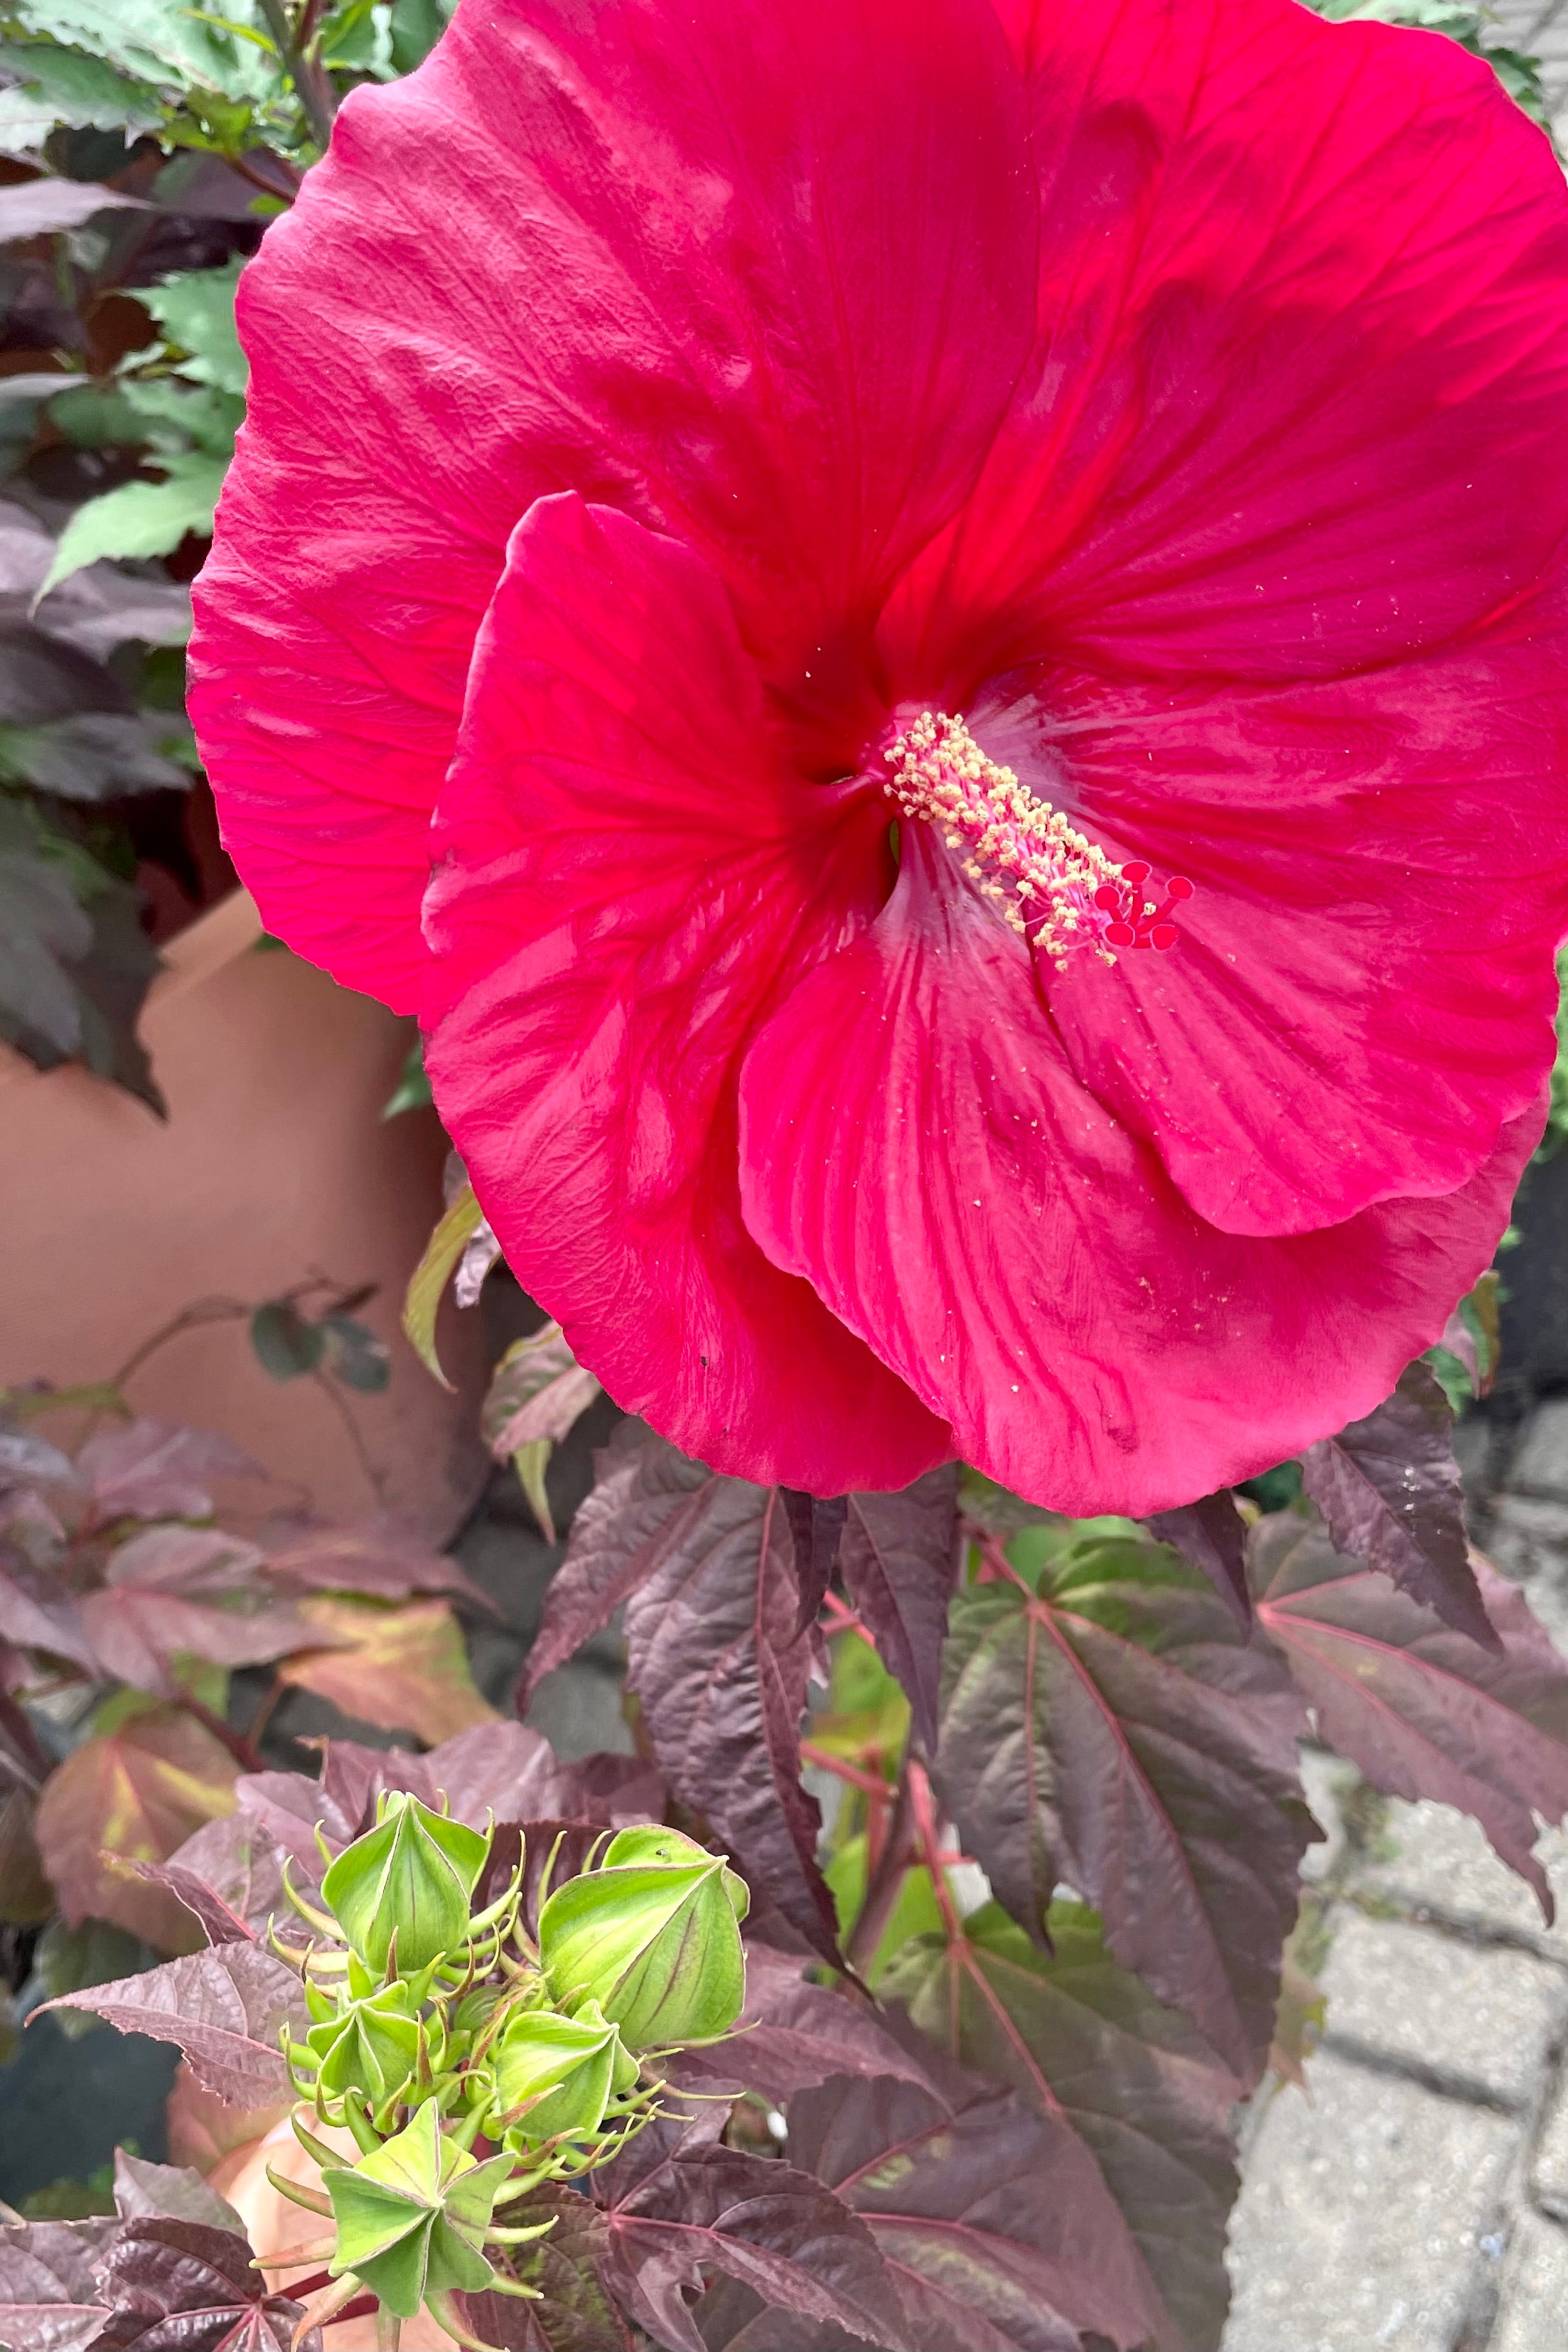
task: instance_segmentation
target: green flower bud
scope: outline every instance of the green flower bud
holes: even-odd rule
[[[744,1961],[738,1924],[748,1908],[747,1890],[723,1860],[674,1832],[651,1826],[621,1832],[612,1839],[597,1867],[563,1885],[549,1896],[541,1915],[539,1940],[542,1969],[553,2000],[574,2015],[595,2000],[633,2053],[711,2040],[731,2027],[745,2000]]]
[[[467,1939],[472,1895],[489,1852],[490,1837],[432,1811],[407,1792],[384,1792],[380,1801],[376,1825],[343,1851],[331,1864],[322,1882],[321,1899],[340,1925],[353,1953],[380,1978],[393,1959],[397,1974],[410,1977],[434,1962],[461,1951]]]
[[[334,2097],[355,2094],[379,2112],[408,2087],[418,2071],[421,2042],[424,2032],[407,1984],[398,1981],[364,1999],[353,2000],[328,2019],[310,2027],[307,2043],[321,2062],[317,2079],[321,2089]]]
[[[494,2275],[481,2250],[497,2195],[515,2167],[510,2153],[481,2163],[439,2130],[436,2105],[426,2102],[405,2129],[365,2156],[354,2168],[323,2168],[322,2180],[331,2203],[338,2238],[330,2273],[336,2277],[352,2271],[399,2318],[416,2317],[427,2294],[447,2290],[483,2291]]]
[[[497,2048],[494,2061],[495,2119],[498,2124],[527,2102],[527,2111],[507,2128],[507,2137],[523,2147],[533,2147],[565,2132],[586,2137],[598,2132],[612,2097],[632,2089],[638,2079],[638,2066],[624,2047],[616,2026],[604,2019],[598,2004],[589,1998],[571,2018],[547,2009],[523,2010],[512,2017]]]

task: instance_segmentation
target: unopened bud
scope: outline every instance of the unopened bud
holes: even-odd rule
[[[630,2090],[637,2081],[638,2066],[624,2047],[616,2026],[605,2019],[596,2001],[588,1999],[571,2018],[548,2009],[524,2010],[513,2017],[497,2048],[494,2063],[495,2122],[523,2145],[535,2146],[563,2134],[588,2137],[599,2132],[612,2097]],[[520,2107],[526,2111],[510,2120]]]
[[[745,2000],[744,1958],[738,1927],[750,1900],[743,1884],[722,1860],[675,1832],[651,1826],[621,1832],[610,1842],[598,1866],[556,1888],[544,1905],[540,1922],[540,1960],[553,2001],[574,2015],[594,2001],[633,2052],[697,2043],[715,2038],[731,2027]]]
[[[379,1977],[392,1959],[399,1976],[412,1976],[432,1963],[461,1950],[467,1939],[472,1895],[489,1852],[489,1836],[433,1811],[405,1791],[383,1793],[375,1826],[345,1849],[331,1864],[322,1882],[321,1899],[338,1922],[353,1952]]]
[[[477,2294],[489,2285],[494,2274],[481,2250],[498,2192],[515,2168],[510,2154],[499,2155],[481,2164],[440,2130],[435,2104],[426,2101],[405,2129],[368,2154],[353,2168],[323,2168],[322,2179],[331,2200],[338,2237],[330,2272],[336,2277],[353,2271],[397,2317],[415,2317],[427,2295],[455,2289]]]
[[[334,2097],[354,2095],[380,2111],[413,2081],[419,2064],[422,2027],[415,2011],[408,1986],[400,1980],[367,1997],[351,2001],[342,2010],[310,2029],[307,2044],[321,2061],[317,2080],[321,2089]]]

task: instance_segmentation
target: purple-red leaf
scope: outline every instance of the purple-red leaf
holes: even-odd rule
[[[807,1983],[801,1975],[802,1963],[753,1940],[747,1946],[747,1993],[737,2035],[711,2047],[685,2052],[669,2063],[671,2077],[682,2085],[708,2089],[721,2084],[752,2089],[781,2105],[796,2093],[838,2075],[900,2077],[931,2088],[931,2075],[917,2049],[894,2037],[878,2011],[859,1995]]]
[[[672,2352],[705,2352],[687,2300],[700,2290],[705,2271],[715,2270],[752,2288],[770,2307],[805,2321],[836,2326],[858,2340],[899,2351],[912,2342],[903,2324],[897,2287],[868,2229],[821,2183],[793,2165],[723,2147],[687,2146],[644,2171],[606,2213],[605,2277],[633,2319]]]
[[[816,1663],[815,1627],[800,1632],[794,1543],[779,1490],[729,1478],[710,1478],[671,1515],[679,1531],[662,1544],[658,1570],[627,1602],[628,1683],[640,1698],[656,1756],[675,1794],[707,1818],[718,1841],[819,1954],[832,1961],[837,1954],[835,1912],[816,1859],[821,1811],[799,1783],[799,1745],[807,1680]]]
[[[1250,1539],[1259,1622],[1281,1651],[1325,1740],[1388,1794],[1446,1802],[1475,1817],[1501,1859],[1533,1886],[1548,1921],[1554,1916],[1551,1888],[1534,1854],[1538,1814],[1555,1823],[1568,1811],[1568,1668],[1513,1585],[1472,1555],[1478,1594],[1487,1612],[1490,1640],[1483,1648],[1358,1559],[1339,1555],[1324,1528],[1282,1513],[1263,1519]]]
[[[398,1526],[376,1523],[355,1528],[303,1529],[266,1557],[267,1574],[274,1582],[310,1591],[344,1591],[392,1601],[422,1594],[448,1593],[492,1614],[496,1606],[488,1594],[454,1561]]]
[[[944,1803],[1005,1908],[1038,1940],[1055,1885],[1064,1880],[1101,1907],[1110,1950],[1165,2000],[1184,2008],[1246,2087],[1258,2080],[1271,2037],[1282,1947],[1297,1914],[1299,1864],[1312,1828],[1300,1790],[1296,1741],[1306,1718],[1288,1676],[1262,1645],[1243,1643],[1230,1612],[1205,1580],[1143,1541],[1096,1538],[1079,1542],[1044,1566],[1038,1594],[1016,1577],[971,1588],[956,1596],[948,1651],[938,1775]]]
[[[830,1582],[847,1523],[849,1498],[845,1496],[820,1498],[797,1488],[783,1487],[780,1491],[791,1529],[799,1596],[795,1631],[798,1635],[815,1622]]]
[[[204,1725],[178,1707],[153,1705],[129,1717],[113,1730],[87,1739],[71,1752],[45,1785],[37,1808],[37,1839],[66,1916],[73,1923],[87,1915],[110,1919],[168,1949],[179,1950],[194,1942],[189,1916],[163,1889],[144,1884],[122,1864],[165,1861],[201,1824],[233,1809],[236,1765],[227,1749]]]
[[[943,1465],[929,1473],[901,1493],[850,1495],[839,1560],[847,1593],[889,1671],[897,1678],[910,1699],[915,1729],[929,1753],[937,1746],[942,1652],[954,1577],[958,1479],[957,1465]]]
[[[168,1962],[134,1977],[87,1988],[43,2005],[84,2010],[104,2018],[119,2031],[176,2043],[202,2085],[237,2109],[255,2108],[289,2095],[289,2084],[279,2045],[280,2029],[287,2021],[300,2039],[310,2027],[298,1977],[270,1952],[256,1944],[230,1943]]]
[[[1470,1567],[1460,1475],[1452,1447],[1453,1410],[1430,1368],[1419,1360],[1407,1367],[1393,1394],[1369,1416],[1308,1448],[1302,1458],[1302,1486],[1320,1509],[1337,1549],[1384,1572],[1405,1592],[1476,1642],[1495,1647],[1496,1638]]]
[[[200,1872],[174,1860],[162,1864],[133,1862],[125,1866],[145,1883],[166,1890],[195,1917],[211,1946],[258,1941],[258,1935],[247,1920]],[[282,1887],[279,1878],[269,1908],[274,1911],[281,1907]],[[219,1825],[208,1823],[206,1832]]]
[[[534,2291],[531,2302],[491,2293],[459,2296],[457,2303],[472,2333],[499,2352],[611,2352],[632,2342],[629,2329],[605,2289],[600,2272],[609,2245],[605,2219],[586,2196],[552,2183],[504,2210],[507,2224],[524,2228],[548,2220],[553,2223],[546,2238],[515,2249],[511,2263],[519,2279]]]
[[[117,2147],[114,2159],[114,2196],[117,2213],[122,2221],[159,2218],[203,2223],[216,2229],[244,2235],[244,2226],[237,2211],[194,2168],[153,2162]]]
[[[217,1477],[267,1478],[268,1473],[253,1457],[221,1433],[141,1416],[129,1423],[101,1430],[87,1441],[77,1456],[77,1470],[88,1481],[100,1518],[205,1517],[214,1508],[209,1482]]]
[[[1231,1491],[1226,1489],[1191,1504],[1152,1516],[1146,1523],[1156,1539],[1170,1546],[1207,1576],[1244,1632],[1250,1629],[1252,1611],[1246,1565],[1246,1525]]]
[[[829,2186],[866,2222],[897,2281],[914,2343],[927,2352],[1073,2352],[1089,2329],[1122,2347],[1159,2340],[1165,2318],[1089,2154],[1068,2126],[1041,2116],[1018,2096],[969,2077],[954,2097],[895,2079],[855,2080],[841,2076],[790,2102],[789,2158]]]
[[[94,1675],[99,1664],[73,1599],[65,1594],[44,1596],[34,1593],[20,1576],[0,1565],[0,1637],[20,1649],[39,1652],[67,1659]]]
[[[1226,2224],[1237,2188],[1230,2126],[1237,2084],[1184,2015],[1158,2004],[1136,1978],[1107,1959],[1095,1915],[1080,1905],[1059,1903],[1051,1911],[1052,1954],[1044,1953],[994,1904],[984,1906],[949,1943],[928,1937],[909,1947],[882,1982],[884,1998],[907,2002],[916,2022],[956,2058],[1016,2090],[1041,2116],[1069,2125],[1093,2157],[1106,2200],[1118,2208],[1127,2233],[1110,2275],[1169,2313],[1150,2333],[1162,2352],[1215,2352],[1229,2298],[1225,2257]],[[1103,2233],[1106,2220],[1079,2179],[1068,2176]]]
[[[689,1461],[667,1443],[625,1424],[595,1460],[596,1484],[575,1515],[565,1558],[545,1595],[541,1622],[519,1684],[518,1706],[524,1710],[542,1679],[564,1662],[678,1549],[689,1527],[701,1515],[707,1492],[716,1482],[701,1465]]]
[[[152,2218],[129,2223],[111,2240],[97,2263],[98,2275],[111,2313],[91,2352],[321,2352],[319,2330],[296,2338],[302,2306],[286,2295],[269,2293],[242,2234],[184,2219]]]
[[[107,2314],[107,2305],[92,2270],[95,2258],[120,2228],[115,2220],[94,2220],[71,2223],[46,2221],[0,2228],[0,2343],[22,2352],[88,2352]]]

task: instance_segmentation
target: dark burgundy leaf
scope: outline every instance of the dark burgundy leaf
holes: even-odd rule
[[[713,1477],[673,1513],[656,1571],[627,1601],[628,1683],[639,1697],[657,1759],[674,1793],[709,1820],[717,1841],[768,1894],[795,1929],[830,1962],[837,1958],[836,1917],[816,1859],[821,1811],[799,1783],[799,1739],[808,1677],[815,1662],[815,1627],[797,1634],[799,1599],[788,1520],[777,1489]]]
[[[287,2296],[269,2293],[243,2235],[197,2221],[174,2218],[153,2218],[130,2222],[112,2239],[97,2263],[98,2277],[112,2312],[92,2352],[290,2352],[302,2307]],[[321,2352],[320,2332],[312,2328],[297,2347],[297,2352]]]
[[[244,2227],[239,2216],[195,2169],[149,2161],[118,2147],[114,2160],[114,2195],[117,2213],[122,2221],[159,2218],[197,2222],[244,2236]]]
[[[1549,1922],[1554,1915],[1551,1888],[1534,1853],[1538,1815],[1556,1823],[1568,1811],[1568,1669],[1515,1587],[1474,1555],[1471,1565],[1492,1638],[1483,1648],[1362,1561],[1338,1553],[1324,1528],[1291,1515],[1277,1513],[1254,1528],[1250,1545],[1260,1624],[1282,1652],[1323,1738],[1379,1788],[1407,1800],[1433,1799],[1468,1812],[1479,1822],[1500,1858],[1531,1885]]]
[[[1042,2116],[1069,2124],[1089,2151],[1131,2236],[1115,2275],[1163,2299],[1170,2316],[1153,2334],[1162,2352],[1213,2352],[1222,2331],[1229,2292],[1224,2257],[1226,2222],[1237,2188],[1230,2126],[1237,2085],[1184,2015],[1158,2004],[1136,1978],[1107,1958],[1095,1915],[1080,1905],[1058,1903],[1051,1910],[1052,1955],[1041,1952],[994,1903],[970,1917],[951,1946],[928,1937],[907,1948],[880,1987],[886,2000],[906,2001],[916,2023],[956,2057],[1018,2091]]]
[[[800,1601],[795,1630],[798,1635],[815,1622],[829,1585],[847,1522],[848,1497],[842,1496],[822,1498],[788,1487],[780,1489],[788,1517],[794,1544]]]
[[[14,2347],[14,2352],[87,2352],[106,2316],[106,2300],[94,2276],[93,2261],[120,2228],[117,2221],[98,2219],[75,2222],[42,2221],[0,2229],[0,2344]]]
[[[705,2271],[715,2270],[751,2287],[770,2307],[806,2321],[827,2323],[870,2345],[900,2347],[911,2343],[902,2321],[898,2289],[868,2229],[818,2181],[792,2165],[724,2147],[699,2147],[679,2151],[647,2172],[605,2214],[605,2278],[633,2319],[672,2352],[705,2352],[687,2299],[701,2290]]]
[[[259,1463],[223,1434],[142,1416],[127,1424],[102,1430],[89,1439],[78,1454],[77,1468],[89,1481],[100,1518],[205,1517],[213,1510],[209,1484],[214,1477],[267,1478],[268,1474]]]
[[[752,2089],[781,2106],[793,2094],[837,2075],[900,2076],[931,2087],[932,2078],[918,2050],[897,2040],[876,2008],[859,1995],[808,1983],[801,1975],[802,1963],[753,1940],[747,1946],[747,1996],[738,2032],[731,2039],[707,2048],[685,2052],[669,2063],[670,2078],[681,2085],[707,2089],[721,2084]]]
[[[515,2250],[512,2265],[517,2278],[534,2290],[535,2301],[489,2294],[459,2296],[458,2308],[473,2333],[500,2352],[619,2352],[632,2343],[631,2333],[603,2285],[600,2270],[608,2248],[608,2228],[603,2216],[588,2198],[562,2185],[545,2187],[505,2210],[507,2224],[526,2227],[549,2218],[554,2222],[547,2237]]]
[[[595,1457],[596,1485],[576,1512],[564,1560],[546,1592],[541,1623],[519,1684],[518,1708],[523,1711],[542,1677],[566,1661],[680,1546],[687,1528],[700,1515],[708,1490],[719,1483],[704,1468],[632,1424]]]
[[[910,1698],[915,1728],[929,1754],[936,1750],[942,1652],[954,1577],[958,1466],[943,1465],[901,1493],[851,1495],[839,1561],[848,1596],[889,1668]]]
[[[1306,1718],[1288,1676],[1264,1645],[1242,1642],[1232,1616],[1205,1579],[1147,1542],[1096,1538],[1073,1545],[1044,1568],[1037,1596],[1014,1579],[973,1587],[956,1596],[947,1656],[939,1777],[944,1802],[1002,1903],[1038,1941],[1054,1887],[1062,1879],[1101,1906],[1110,1951],[1164,2000],[1184,2007],[1246,2087],[1258,2080],[1271,2037],[1283,1944],[1297,1914],[1299,1864],[1313,1827],[1300,1796],[1296,1742]]]
[[[309,2026],[299,1979],[289,1969],[259,1945],[231,1943],[168,1962],[142,1974],[67,1994],[43,2007],[81,2009],[103,2017],[121,2032],[135,2032],[178,2044],[201,2084],[236,2108],[252,2109],[289,2095],[289,2084],[278,2038],[286,2020],[301,2039]]]
[[[1207,1576],[1245,1632],[1250,1629],[1252,1610],[1247,1574],[1245,1545],[1247,1526],[1228,1488],[1186,1506],[1154,1515],[1146,1523],[1156,1539],[1170,1546]]]
[[[1302,1458],[1302,1486],[1320,1509],[1337,1549],[1390,1575],[1395,1584],[1474,1641],[1495,1647],[1496,1638],[1470,1568],[1460,1475],[1451,1444],[1453,1410],[1430,1368],[1419,1360],[1405,1369],[1393,1395],[1367,1417],[1308,1448]]]
[[[1083,2332],[1092,2330],[1121,2347],[1168,2340],[1168,2320],[1087,2149],[1065,2123],[1040,2116],[1018,2095],[971,2079],[957,2101],[908,2082],[839,2077],[790,2102],[789,2158],[828,2185],[865,2221],[897,2279],[914,2343],[931,2352],[1075,2352]]]

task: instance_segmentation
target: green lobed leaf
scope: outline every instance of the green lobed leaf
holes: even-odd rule
[[[235,304],[238,278],[247,257],[238,256],[222,268],[174,274],[153,288],[139,290],[138,299],[163,329],[166,342],[181,354],[180,372],[190,380],[234,395],[244,395],[248,384],[248,365],[238,341],[235,319]]]
[[[39,593],[46,594],[71,574],[103,558],[144,558],[170,553],[187,534],[210,535],[217,499],[226,469],[226,460],[211,453],[195,451],[164,457],[165,479],[156,482],[132,481],[89,500],[69,518]]]

